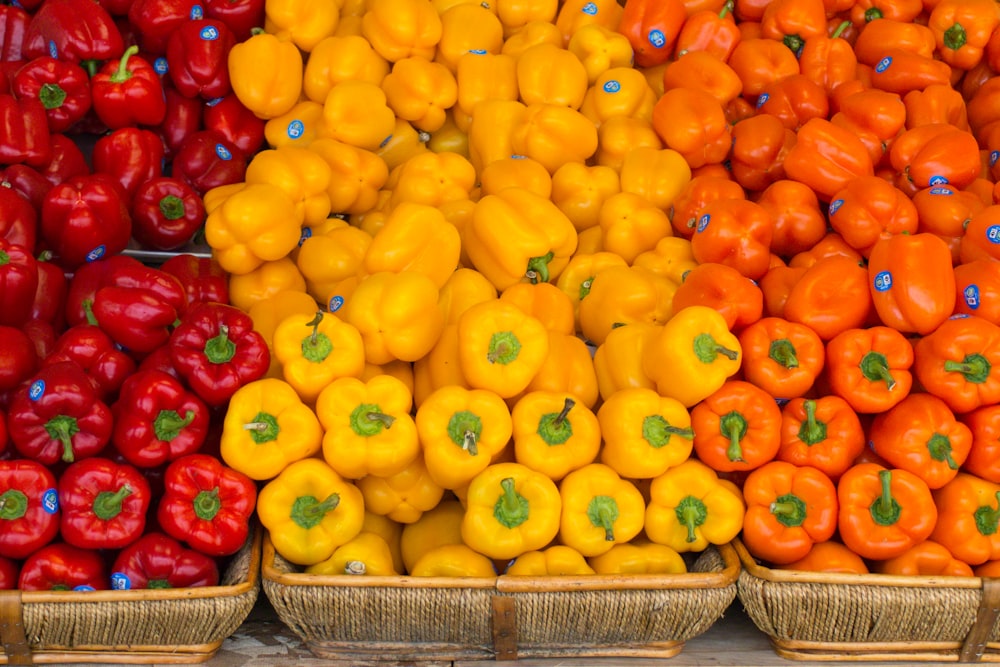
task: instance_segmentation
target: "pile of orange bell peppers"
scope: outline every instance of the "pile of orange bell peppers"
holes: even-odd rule
[[[1000,6],[992,0],[456,0],[342,0],[319,32],[301,0],[268,0],[268,31],[253,36],[230,55],[232,86],[246,107],[266,121],[267,148],[250,160],[247,181],[206,193],[207,239],[231,276],[232,300],[248,310],[275,353],[267,381],[289,384],[317,417],[322,435],[303,456],[256,478],[276,484],[304,458],[324,464],[324,476],[362,491],[325,499],[314,514],[268,525],[291,560],[314,572],[344,572],[346,553],[371,555],[370,573],[476,576],[684,571],[683,554],[741,537],[752,554],[775,567],[916,574],[985,574],[1000,570],[1000,81]],[[255,211],[273,221],[253,234]]]

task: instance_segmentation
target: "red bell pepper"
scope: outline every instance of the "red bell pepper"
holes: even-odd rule
[[[51,248],[57,263],[71,271],[86,263],[119,253],[126,248],[131,236],[131,220],[121,186],[113,176],[95,173],[88,175],[74,177],[52,188],[43,201],[40,224],[42,237]]]
[[[27,198],[12,187],[5,187],[0,183],[0,238],[6,239],[9,243],[21,246],[30,250],[35,247],[37,238],[37,224],[38,214],[31,202]]]
[[[134,374],[123,384],[118,400],[111,406],[114,419],[112,443],[129,463],[139,468],[152,468],[198,451],[205,440],[209,429],[210,413],[206,404],[172,375],[158,370],[145,370]]]
[[[229,304],[228,274],[222,269],[217,260],[211,257],[200,257],[187,253],[181,253],[171,257],[161,265],[160,269],[178,278],[185,289],[189,306],[199,303],[206,302]]]
[[[67,544],[58,543],[47,545],[35,552],[26,559],[21,568],[18,584],[18,589],[25,591],[83,591],[106,590],[109,586],[104,556],[96,550],[78,548]]]
[[[68,463],[99,454],[110,440],[112,429],[112,417],[110,408],[102,402],[83,368],[74,362],[62,362],[43,367],[13,394],[8,411],[8,426],[13,444],[22,456],[50,466],[61,460]]]
[[[201,19],[204,15],[202,4],[197,0],[134,0],[128,12],[128,23],[134,29],[137,41],[143,52],[156,56],[165,54],[169,37],[175,29],[187,21]]]
[[[133,238],[144,247],[167,251],[176,250],[190,242],[205,221],[205,211],[203,201],[194,188],[181,179],[169,176],[158,176],[143,181],[134,192],[132,203]]]
[[[136,468],[127,464],[118,464],[108,458],[94,457],[75,462],[66,468],[59,479],[60,531],[65,542],[76,547],[94,549],[120,549],[137,540],[145,530],[147,512],[151,501],[149,483]]]
[[[166,110],[164,120],[157,126],[156,130],[164,142],[166,155],[172,158],[180,149],[187,137],[202,129],[204,101],[199,98],[192,98],[186,97],[179,92],[167,78],[164,82],[164,86]]]
[[[173,364],[170,353],[169,346],[162,346],[142,359],[136,372],[142,372],[150,370],[160,371],[176,378],[180,380],[180,376]]]
[[[105,173],[115,177],[122,186],[126,194],[126,202],[131,206],[135,193],[142,184],[163,174],[164,148],[161,138],[151,130],[130,126],[116,129],[98,139],[93,147],[92,160],[95,171]]]
[[[144,125],[155,126],[162,122],[166,113],[166,103],[160,78],[151,62],[138,55],[138,47],[134,45],[125,50],[119,61],[106,63],[91,81],[94,110],[99,119],[112,130],[133,125]]]
[[[39,256],[36,263],[38,270],[38,285],[33,303],[30,319],[39,320],[50,323],[55,329],[62,331],[65,325],[65,308],[68,290],[68,279],[62,268],[51,262],[51,252],[44,251]]]
[[[0,461],[0,554],[9,558],[23,559],[52,541],[59,534],[60,510],[55,476],[48,468],[37,462],[24,459]]]
[[[47,55],[29,61],[17,70],[11,81],[11,89],[14,95],[22,99],[28,97],[38,99],[46,111],[49,130],[54,133],[64,132],[85,116],[91,106],[91,88],[89,76],[84,68],[78,64],[57,59]]]
[[[3,4],[0,8],[0,62],[16,62],[24,60],[23,49],[28,26],[32,15],[23,5]]]
[[[57,336],[56,328],[50,323],[44,320],[34,318],[23,324],[21,329],[28,337],[34,348],[38,359],[45,359],[51,352],[55,344]]]
[[[33,98],[18,98],[11,94],[0,94],[0,126],[3,139],[0,143],[0,164],[24,163],[36,167],[47,163],[51,158],[50,133],[46,111],[40,100]]]
[[[107,285],[99,288],[94,295],[92,306],[93,314],[98,326],[110,336],[114,342],[129,352],[142,356],[151,352],[167,342],[170,337],[172,327],[187,308],[186,293],[178,280],[172,276],[152,267],[142,265],[115,272]]]
[[[30,338],[18,327],[0,325],[0,394],[15,388],[34,374],[37,370],[40,362]]]
[[[231,93],[223,97],[208,102],[203,113],[203,122],[206,129],[218,131],[247,155],[253,155],[263,147],[265,139],[264,131],[266,122],[248,109],[235,94]]]
[[[48,183],[47,193],[52,186],[61,184],[74,177],[88,175],[91,171],[87,159],[82,150],[75,140],[64,134],[56,133],[50,135],[51,157],[47,163],[38,167],[38,171]]]
[[[12,590],[17,588],[19,569],[17,562],[9,558],[4,557],[0,557],[0,590]]]
[[[40,212],[42,202],[52,184],[35,168],[24,164],[13,164],[0,169],[0,187],[12,189],[30,201],[36,212]]]
[[[169,77],[181,95],[209,100],[224,96],[231,92],[228,65],[229,52],[236,42],[234,35],[225,23],[211,18],[198,21],[188,21],[177,27],[168,39],[166,54]]]
[[[183,317],[171,335],[169,342],[172,360],[178,372],[196,394],[211,406],[222,406],[243,385],[263,377],[270,365],[270,353],[265,339],[253,326],[253,322],[248,314],[231,305],[204,303],[193,306]]]
[[[247,163],[247,156],[221,133],[214,130],[201,130],[187,136],[174,158],[172,165],[172,176],[180,178],[191,185],[200,195],[216,187],[240,182],[244,180]]]
[[[251,35],[254,28],[260,28],[264,26],[265,16],[265,0],[207,0],[203,2],[205,17],[221,21],[227,25],[238,42],[246,41]]]
[[[219,581],[218,566],[213,558],[190,549],[185,549],[177,540],[158,532],[153,532],[145,535],[119,552],[112,567],[110,581],[112,590],[186,588],[217,585]]]
[[[125,352],[116,347],[111,337],[96,325],[86,323],[73,326],[62,333],[56,341],[51,352],[43,361],[43,365],[50,365],[72,360],[86,370],[88,378],[102,400],[106,400],[117,394],[123,384],[136,370],[136,362]]]
[[[0,325],[20,326],[30,318],[38,283],[38,273],[37,262],[28,248],[10,243],[7,239],[0,238]]]
[[[92,323],[92,312],[88,313],[92,306],[95,295],[101,287],[116,284],[119,275],[131,275],[146,266],[136,258],[126,255],[119,254],[110,256],[98,262],[90,262],[80,267],[73,273],[68,292],[66,307],[67,322],[71,326],[88,323]]]
[[[165,532],[200,552],[210,556],[225,556],[233,554],[242,547],[248,537],[250,521],[254,511],[257,493],[254,481],[245,475],[222,464],[218,458],[205,454],[194,454],[176,460],[168,466],[164,479],[165,489],[157,511],[158,521]]]
[[[0,408],[0,456],[6,457],[7,453],[7,446],[9,439],[6,422],[6,412]]]
[[[45,55],[76,63],[84,61],[101,61],[120,57],[124,49],[124,43],[120,32],[111,15],[97,3],[90,0],[44,0],[33,14],[26,33],[24,49],[25,56],[28,60]]]

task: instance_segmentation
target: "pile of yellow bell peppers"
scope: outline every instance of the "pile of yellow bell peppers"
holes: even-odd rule
[[[267,148],[252,157],[244,181],[207,192],[205,236],[217,261],[231,274],[231,302],[247,310],[272,347],[269,376],[240,389],[228,408],[220,446],[225,463],[262,482],[258,512],[279,554],[309,572],[467,576],[685,572],[684,554],[728,542],[740,532],[745,506],[739,489],[693,458],[689,407],[710,394],[739,369],[741,347],[719,313],[703,306],[672,313],[671,296],[694,262],[689,241],[673,236],[667,210],[692,177],[682,155],[662,145],[652,128],[650,114],[663,85],[658,76],[632,67],[632,47],[615,29],[622,8],[613,0],[344,0],[319,4],[305,0],[266,0],[267,28],[234,47],[228,63],[233,89],[243,104],[266,121]]]

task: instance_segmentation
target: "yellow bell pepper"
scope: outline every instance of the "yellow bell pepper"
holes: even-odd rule
[[[267,32],[292,42],[302,51],[308,53],[323,39],[333,35],[336,30],[340,16],[340,10],[337,4],[323,0],[266,0],[264,28]]]
[[[329,137],[362,149],[375,151],[392,136],[396,122],[396,116],[388,105],[385,94],[379,86],[366,81],[348,80],[333,85],[324,101],[323,122]]]
[[[638,322],[662,324],[670,320],[673,314],[672,299],[677,286],[665,278],[645,269],[628,266],[623,267],[613,266],[599,271],[591,282],[589,294],[579,303],[580,331],[587,340],[596,345],[601,345],[612,330],[623,325]]]
[[[410,415],[412,397],[405,384],[393,376],[381,375],[364,382],[357,378],[338,378],[324,388],[317,399],[316,412],[325,431],[322,440],[323,457],[339,474],[349,479],[359,479],[369,474],[389,477],[402,471],[420,455],[420,447],[413,419]]]
[[[687,407],[691,407],[716,391],[739,370],[742,358],[738,337],[731,333],[723,316],[715,309],[705,306],[689,306],[676,313],[648,342],[643,351],[642,368],[646,375],[653,380],[659,393],[677,400]]]
[[[346,224],[321,234],[313,234],[304,239],[296,255],[296,263],[305,280],[306,290],[317,300],[327,305],[329,299],[339,284],[347,278],[357,275],[372,239],[368,233],[358,228]]]
[[[435,390],[449,386],[471,388],[462,371],[459,356],[458,324],[446,324],[434,346],[428,354],[413,362],[414,382],[414,402],[420,407]]]
[[[302,84],[304,96],[315,103],[323,104],[332,87],[341,82],[350,80],[367,82],[379,86],[390,69],[389,62],[376,52],[365,38],[356,35],[327,37],[318,43],[309,55],[304,67]]]
[[[390,72],[383,80],[381,86],[386,96],[389,108],[393,110],[397,117],[407,120],[416,128],[428,132],[434,132],[444,125],[447,110],[456,103],[458,93],[456,80],[452,72],[443,64],[417,56],[399,59],[394,63]]]
[[[562,545],[555,545],[540,551],[530,551],[519,556],[510,563],[504,573],[505,575],[520,576],[577,576],[594,574],[594,571],[580,552],[570,546]]]
[[[362,34],[372,44],[373,48],[389,62],[395,62],[408,57],[422,57],[429,60],[433,59],[436,47],[441,38],[442,24],[440,16],[432,4],[426,0],[369,0],[367,12],[362,16]]]
[[[470,51],[494,54],[499,54],[503,44],[503,27],[493,7],[486,3],[463,2],[450,7],[441,14],[442,26],[442,33],[434,59],[445,66],[452,72],[456,72],[459,59]]]
[[[599,226],[595,226],[583,230],[578,233],[578,252],[589,254],[593,254],[603,251],[603,247],[601,242],[602,236]]]
[[[597,403],[599,396],[597,377],[592,360],[592,350],[578,335],[549,331],[549,352],[542,366],[525,388],[525,392],[542,391],[573,395],[584,406],[593,409]]]
[[[328,193],[332,212],[351,215],[371,211],[376,205],[380,191],[388,178],[388,168],[384,160],[375,153],[328,137],[316,138],[309,146],[309,149],[324,159],[332,170]]]
[[[439,292],[439,305],[445,317],[446,325],[456,324],[460,315],[470,306],[480,302],[495,300],[498,296],[496,288],[479,272],[469,268],[459,268],[452,272]]]
[[[493,390],[503,398],[512,397],[523,391],[541,367],[549,351],[548,335],[543,323],[513,305],[497,299],[470,306],[460,317],[457,325],[458,353],[462,375],[471,387]]]
[[[642,196],[629,192],[621,192],[606,198],[599,214],[599,224],[602,230],[602,245],[606,251],[620,255],[626,262],[633,264],[635,259],[640,253],[653,250],[661,239],[672,235],[673,229],[670,219],[663,210],[653,205]]]
[[[598,127],[611,118],[623,116],[637,118],[648,121],[652,120],[652,110],[657,98],[643,75],[636,69],[629,67],[616,67],[607,70],[599,75],[594,83],[588,89],[580,109],[581,113]]]
[[[378,365],[367,363],[359,378],[366,382],[378,375],[390,375],[398,379],[406,385],[408,391],[413,392],[414,384],[413,370],[412,363],[398,360],[394,360],[384,364]]]
[[[273,352],[281,364],[284,379],[294,388],[305,403],[313,404],[321,391],[327,384],[340,377],[357,377],[363,372],[365,364],[363,342],[357,329],[329,313],[318,311],[310,315],[292,315],[279,322],[273,334]]]
[[[704,551],[710,544],[719,545],[727,543],[734,539],[742,529],[745,507],[742,495],[732,486],[721,483],[716,472],[697,459],[689,459],[654,478],[650,486],[650,498],[645,515],[645,533],[651,541],[668,546],[681,553]]]
[[[302,92],[304,63],[301,51],[290,39],[264,32],[255,32],[250,38],[234,45],[228,54],[227,67],[233,92],[243,105],[258,117],[266,120],[285,114],[298,102]]]
[[[578,253],[573,256],[559,276],[555,285],[568,296],[573,306],[575,322],[575,328],[579,329],[579,306],[582,300],[589,295],[594,277],[601,271],[612,266],[623,267],[629,265],[622,257],[614,253],[601,251],[594,253]]]
[[[564,40],[561,32],[554,22],[545,20],[529,20],[522,28],[510,34],[505,30],[506,39],[500,53],[518,58],[524,51],[533,46],[544,43],[560,47],[564,47]]]
[[[537,22],[544,22],[553,25],[558,12],[558,0],[496,0],[497,13],[504,27],[505,36],[508,37],[519,32],[530,23]],[[561,33],[558,33],[561,39]]]
[[[342,318],[357,327],[364,341],[366,361],[376,364],[383,364],[393,360],[414,361],[424,356],[433,348],[444,326],[444,317],[438,305],[439,290],[430,277],[420,273],[405,271],[398,273],[384,272],[370,274],[361,279],[343,307]]]
[[[399,574],[394,565],[390,547],[383,537],[375,533],[362,531],[354,538],[336,548],[330,558],[304,568],[305,574],[326,575],[343,575],[392,576]]]
[[[520,282],[511,285],[504,289],[499,298],[516,306],[526,313],[538,319],[549,331],[570,335],[575,333],[573,305],[571,299],[554,284],[543,282],[538,283]]]
[[[313,457],[294,462],[262,488],[258,496],[257,511],[261,523],[267,531],[277,553],[290,562],[305,566],[317,564],[330,558],[336,549],[360,534],[364,520],[363,496],[355,485],[343,479],[324,461]]]
[[[286,257],[264,263],[249,273],[231,275],[229,281],[230,304],[247,311],[256,303],[282,292],[289,291],[305,292],[306,288],[305,280],[290,257]]]
[[[645,517],[645,501],[641,492],[632,482],[624,479],[612,468],[601,463],[592,463],[569,473],[559,485],[562,507],[559,541],[587,557],[597,556],[608,551],[617,544],[627,543],[641,532]]]
[[[385,187],[392,190],[388,205],[390,211],[402,203],[407,202],[437,207],[447,202],[467,200],[476,183],[477,178],[475,169],[469,160],[455,153],[435,153],[428,150],[410,158],[393,170]]]
[[[312,409],[303,403],[294,388],[285,381],[273,378],[265,378],[243,385],[231,398],[224,418],[220,444],[220,456],[228,466],[256,480],[272,479],[294,462],[310,457],[319,451],[323,435],[320,423]]]
[[[601,442],[601,435],[596,415],[573,397],[562,393],[542,391],[534,391],[523,395],[516,402],[511,412],[513,424],[513,438],[517,462],[544,474],[554,481],[559,481],[570,472],[593,462],[597,457]]]
[[[273,350],[273,333],[279,322],[289,315],[296,314],[308,315],[317,311],[318,307],[315,299],[304,291],[294,290],[281,291],[254,303],[247,311],[253,321],[254,330],[258,331],[266,340],[270,350]],[[283,379],[280,363],[272,351],[270,358],[270,365],[265,377]]]
[[[557,486],[550,478],[519,463],[499,463],[491,465],[473,479],[468,488],[465,513],[461,527],[464,544],[492,559],[510,559],[547,546],[557,535],[559,528],[561,501]]]
[[[406,162],[413,157],[428,151],[427,144],[430,138],[430,133],[416,130],[409,122],[401,118],[396,118],[390,136],[374,151],[383,160],[390,171],[396,167]]]
[[[274,148],[293,146],[303,147],[308,146],[325,131],[323,124],[323,107],[322,103],[309,100],[303,100],[295,105],[287,112],[266,121],[264,129],[265,143]]]
[[[555,23],[563,36],[565,42],[571,42],[573,37],[582,30],[591,27],[600,27],[613,32],[620,22],[623,11],[622,5],[615,0],[564,0],[560,6]],[[631,61],[631,46],[629,46],[629,57],[624,64],[628,65]]]
[[[543,165],[537,161],[523,156],[498,159],[491,162],[484,167],[480,175],[481,191],[481,196],[497,193],[509,187],[518,187],[535,193],[542,197],[549,199],[552,193],[553,177]]]
[[[644,197],[653,205],[666,211],[670,208],[679,193],[691,179],[691,170],[684,158],[679,152],[668,148],[658,149],[639,147],[625,153],[620,172],[621,188],[623,192],[631,192]]]
[[[471,199],[455,200],[445,202],[437,207],[451,224],[455,226],[462,237],[465,229],[469,226],[475,210],[476,200]],[[463,245],[460,251],[460,257],[459,268],[470,268],[472,264]]]
[[[470,161],[478,173],[482,173],[483,169],[493,161],[508,158],[515,154],[511,142],[512,132],[526,111],[526,106],[517,100],[499,99],[484,99],[475,106],[468,129]]]
[[[456,79],[458,90],[457,109],[462,112],[462,116],[456,115],[455,120],[459,128],[467,132],[469,128],[467,123],[463,123],[463,117],[470,120],[476,105],[480,102],[487,100],[518,101],[518,90],[516,72],[516,60],[513,56],[491,52],[481,53],[474,51],[459,56],[456,65]]]
[[[594,156],[594,162],[598,165],[610,167],[620,174],[626,155],[636,148],[643,148],[653,150],[659,150],[665,147],[653,128],[651,122],[643,119],[626,116],[608,118],[598,129],[598,135],[599,147]]]
[[[362,262],[361,269],[369,274],[384,272],[407,272],[418,273],[428,277],[439,290],[459,265],[461,238],[457,229],[447,221],[438,209],[422,204],[403,202],[394,208],[387,217],[384,225],[373,237]]]
[[[454,153],[469,160],[468,136],[465,130],[459,128],[455,120],[456,106],[446,110],[444,124],[432,133],[425,146],[434,153]]]
[[[405,572],[411,572],[414,565],[424,554],[434,548],[448,544],[462,544],[461,524],[465,509],[457,499],[445,496],[437,506],[425,512],[416,522],[403,525],[400,537],[400,549]]]
[[[365,499],[365,507],[370,511],[387,516],[395,521],[405,524],[417,521],[423,513],[435,507],[443,497],[444,489],[432,479],[424,462],[423,456],[419,456],[401,471],[393,475],[387,476],[368,475],[356,481]]]
[[[569,38],[566,49],[578,57],[588,74],[588,81],[592,86],[601,75],[611,69],[630,67],[633,56],[632,46],[626,37],[612,28],[593,23],[579,27]]]
[[[491,578],[497,575],[493,561],[464,544],[446,544],[434,548],[423,554],[410,571],[410,575],[416,577],[468,577]]]
[[[665,545],[646,542],[617,544],[609,552],[588,559],[597,574],[616,575],[640,575],[644,574],[657,575],[683,574],[687,572],[687,566],[682,556],[676,551]]]
[[[501,397],[488,390],[466,388],[452,385],[438,388],[423,400],[417,409],[415,420],[426,466],[432,480],[445,489],[454,489],[464,486],[489,465],[492,458],[506,446],[512,435],[512,419],[507,405]]]
[[[688,459],[693,449],[693,433],[689,411],[677,400],[659,395],[654,389],[643,387],[625,387],[610,395],[598,409],[597,415],[604,441],[600,456],[601,461],[624,477],[632,479],[652,479]]]
[[[336,30],[334,34],[335,37],[343,37],[347,36],[358,37],[362,37],[362,14],[345,14],[342,8],[340,19]]]
[[[577,230],[581,231],[598,225],[600,210],[607,198],[620,192],[620,185],[618,173],[610,167],[598,165],[588,165],[577,162],[567,162],[557,169],[551,178],[551,199],[556,205],[571,221]]]
[[[596,152],[598,145],[598,130],[581,112],[569,107],[539,102],[527,106],[511,130],[510,144],[514,154],[524,155],[539,161],[552,173],[568,162],[584,163]]]
[[[677,236],[668,235],[658,241],[653,248],[637,255],[631,265],[646,268],[667,278],[678,285],[682,282],[685,274],[697,266],[691,247],[690,240]]]
[[[244,179],[249,184],[264,183],[278,186],[292,198],[296,210],[295,217],[302,219],[303,225],[310,226],[317,225],[326,220],[331,212],[331,202],[328,192],[332,175],[330,165],[318,154],[305,147],[288,146],[280,149],[266,149],[256,153],[247,166]]]
[[[476,204],[471,222],[463,232],[463,244],[474,267],[482,273],[501,291],[520,281],[543,282],[555,281],[577,247],[576,231],[569,219],[549,200],[523,188],[511,187],[494,194],[482,197]]]
[[[225,198],[207,217],[205,223],[205,239],[222,268],[233,275],[249,273],[268,261],[275,261],[286,257],[298,244],[301,234],[302,220],[291,197],[278,186],[269,184],[250,184]]]
[[[588,89],[588,81],[586,69],[575,54],[561,47],[546,43],[542,43],[526,49],[517,59],[516,72],[520,99],[528,106],[535,104],[551,104],[578,110]]]
[[[649,323],[638,322],[613,329],[594,352],[593,363],[601,398],[606,401],[617,392],[624,389],[638,387],[655,389],[655,383],[643,371],[642,358],[645,348],[659,331],[660,325]]]
[[[406,571],[402,558],[401,542],[403,525],[384,516],[375,514],[366,510],[362,529],[362,533],[373,533],[381,537],[388,547],[392,560],[392,566],[396,574],[402,574]]]
[[[243,181],[214,187],[208,190],[203,196],[203,201],[205,208],[206,215],[210,214],[216,210],[222,203],[232,195],[245,189],[248,185]]]

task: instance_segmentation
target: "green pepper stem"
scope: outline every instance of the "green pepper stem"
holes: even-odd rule
[[[190,425],[194,420],[197,414],[192,410],[188,410],[182,418],[177,411],[171,410],[161,410],[153,421],[153,428],[155,437],[159,440],[165,442],[169,442],[178,437],[183,429]]]
[[[768,357],[784,368],[789,369],[798,368],[799,364],[794,344],[786,338],[771,341]]]
[[[619,517],[619,509],[617,501],[612,496],[602,495],[591,497],[587,510],[587,515],[592,525],[605,531],[605,541],[612,542],[615,540],[614,529],[614,523]]]
[[[848,27],[852,25],[852,23],[850,20],[846,20],[841,22],[831,35],[831,39],[836,39],[840,37]]]
[[[940,433],[934,433],[927,442],[927,447],[932,460],[946,462],[951,470],[958,470],[959,465],[954,459],[952,455],[952,448],[950,438]]]
[[[121,58],[118,67],[114,73],[109,77],[111,82],[116,83],[122,83],[132,77],[132,73],[128,69],[128,62],[131,57],[138,53],[139,49],[137,45],[132,45],[126,49]]]
[[[959,373],[964,377],[966,381],[975,384],[980,384],[984,383],[989,379],[992,366],[990,362],[984,355],[977,353],[967,355],[961,362],[946,360],[943,366],[945,371]]]
[[[104,521],[109,521],[119,515],[122,510],[122,503],[128,496],[132,494],[132,490],[128,484],[124,484],[116,492],[103,491],[97,494],[93,502],[93,514]]]
[[[702,500],[693,496],[686,496],[680,501],[675,509],[675,514],[680,524],[687,529],[686,542],[691,543],[697,541],[697,534],[696,529],[704,523],[707,519],[707,508]]]
[[[801,424],[798,434],[800,441],[810,446],[826,440],[827,436],[827,424],[816,419],[816,410],[817,406],[815,400],[807,399],[803,404],[806,414],[806,418]]]
[[[714,362],[720,354],[731,360],[735,361],[739,357],[739,353],[720,344],[708,333],[701,333],[696,336],[693,341],[693,347],[695,355],[699,361],[706,364],[710,364]]]
[[[185,208],[184,201],[179,197],[172,194],[168,194],[161,198],[159,205],[159,210],[165,219],[172,221],[181,219],[185,213]]]
[[[78,423],[75,418],[65,415],[59,415],[51,419],[45,424],[45,428],[51,439],[57,440],[62,444],[63,448],[62,460],[68,463],[72,463],[75,458],[72,443],[72,438],[80,431]]]
[[[544,255],[530,258],[528,262],[525,277],[533,284],[541,282],[549,282],[550,274],[548,264],[554,259],[554,253],[550,251]]]
[[[516,491],[514,478],[503,478],[500,483],[502,492],[494,506],[494,518],[504,527],[514,529],[529,519],[529,504],[527,499]]]
[[[898,521],[901,509],[897,501],[892,497],[891,490],[891,482],[892,476],[891,471],[882,469],[878,473],[882,490],[880,496],[874,501],[870,507],[870,512],[874,522],[878,525],[883,526],[893,525]]]
[[[228,363],[235,355],[236,349],[236,345],[228,336],[229,327],[223,324],[219,326],[219,334],[207,341],[204,350],[206,357],[211,364],[221,364]]]
[[[863,376],[871,382],[877,382],[884,381],[887,385],[887,389],[891,390],[895,387],[896,383],[889,370],[887,357],[883,354],[875,351],[868,351],[862,358],[859,365]]]
[[[38,98],[46,110],[57,109],[63,105],[66,99],[67,95],[66,91],[56,83],[44,83],[39,90]]]
[[[729,445],[727,449],[727,456],[731,462],[745,462],[742,452],[741,439],[746,435],[748,428],[748,423],[744,416],[738,412],[733,411],[724,415],[720,419],[720,430],[721,434],[729,439]]]
[[[973,513],[977,530],[984,536],[990,536],[996,533],[1000,524],[1000,507],[994,508],[988,505],[981,506]],[[999,507],[1000,505],[1000,490],[995,495]]]
[[[299,496],[293,503],[290,515],[291,520],[298,526],[307,530],[317,526],[329,512],[333,511],[339,506],[340,494],[333,493],[321,502],[312,496]]]
[[[195,497],[192,504],[194,512],[199,519],[206,521],[212,521],[221,509],[221,502],[219,498],[219,487],[217,486],[210,491],[200,491]]]
[[[28,506],[28,500],[27,495],[20,490],[13,488],[9,488],[0,495],[0,520],[16,520],[22,518],[26,514]]]

